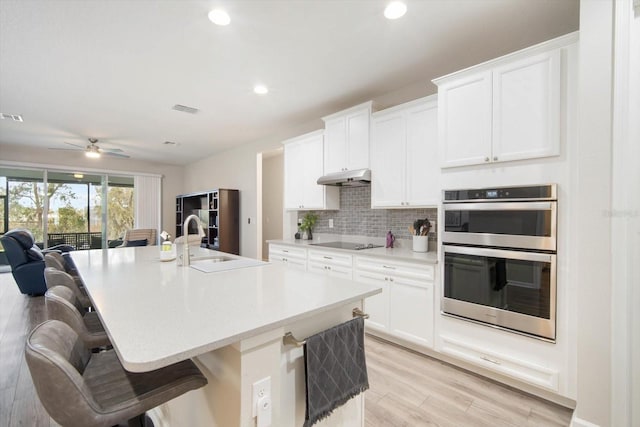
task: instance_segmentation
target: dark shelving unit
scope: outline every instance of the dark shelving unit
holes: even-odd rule
[[[183,235],[183,222],[189,215],[194,214],[198,215],[205,230],[206,235],[202,242],[202,246],[225,252],[239,255],[239,191],[230,189],[217,189],[209,191],[176,196],[176,238]],[[196,225],[191,223],[189,233],[197,234]]]

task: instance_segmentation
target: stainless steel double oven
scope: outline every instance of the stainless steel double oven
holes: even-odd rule
[[[555,184],[544,185],[444,191],[443,209],[444,213],[443,251],[444,257],[444,290],[442,300],[442,313],[480,322],[555,342],[556,332],[556,304],[557,188]]]

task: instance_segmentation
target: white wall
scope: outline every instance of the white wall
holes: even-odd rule
[[[577,326],[577,404],[574,416],[578,425],[587,425],[583,421],[605,427],[611,425],[611,314],[611,304],[612,292],[610,255],[611,251],[611,171],[612,122],[612,57],[614,0],[582,0],[580,6],[580,33],[578,99],[578,145],[575,175],[576,182],[574,196],[579,214],[575,219],[575,246],[578,267],[574,273],[574,280],[578,283],[577,303],[578,315]]]
[[[4,161],[37,164],[67,168],[71,171],[91,169],[105,171],[129,173],[149,173],[162,175],[162,229],[167,230],[171,235],[175,235],[175,195],[182,193],[183,181],[183,167],[179,166],[148,162],[132,159],[120,159],[104,157],[96,160],[86,158],[82,153],[74,153],[0,143],[0,162]]]
[[[616,4],[615,35],[614,91],[612,172],[612,206],[611,210],[612,236],[611,264],[612,270],[612,426],[640,426],[640,315],[637,309],[640,305],[640,266],[637,262],[640,258],[640,166],[640,77],[640,3],[635,17],[631,0],[621,0]]]
[[[278,239],[283,239],[283,207],[284,179],[284,158],[283,151],[279,150],[278,154],[263,157],[262,174],[262,214],[263,226],[262,230],[263,250],[262,255],[263,259],[268,259],[268,247],[267,240]]]

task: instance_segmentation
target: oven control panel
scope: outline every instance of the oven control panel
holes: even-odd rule
[[[489,200],[556,200],[556,184],[548,184],[550,185],[508,187],[477,189],[451,190],[444,190],[444,203],[451,202]]]

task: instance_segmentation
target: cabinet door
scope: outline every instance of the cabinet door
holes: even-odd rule
[[[372,123],[371,158],[372,182],[371,187],[371,199],[372,207],[395,207],[404,206],[405,192],[404,184],[405,180],[405,112],[399,111],[391,114],[375,117]]]
[[[308,262],[308,271],[333,277],[338,277],[351,280],[352,278],[352,269],[347,267],[332,265],[327,263],[315,262]]]
[[[438,87],[438,121],[440,164],[441,168],[485,163],[490,161],[491,151],[491,124],[492,116],[491,107],[492,87],[491,70],[445,83]]]
[[[330,120],[325,123],[325,135],[324,160],[324,174],[328,174],[342,171],[346,167],[347,143],[347,122],[345,117],[341,117]]]
[[[560,151],[561,69],[560,51],[558,50],[517,61],[494,69],[493,74],[493,148],[492,161],[503,161],[559,155]]]
[[[433,347],[434,321],[433,284],[429,282],[424,282],[398,277],[391,277],[389,292],[390,299],[389,306],[389,332],[404,339],[426,347]]]
[[[304,163],[302,145],[298,142],[284,145],[284,204],[285,209],[291,209],[295,210],[300,209],[303,203],[303,197],[304,191],[303,187],[304,173]]]
[[[370,112],[368,108],[366,110],[347,116],[346,168],[352,170],[369,168],[369,150],[370,128]]]
[[[300,162],[303,169],[299,176],[303,177],[302,188],[303,209],[325,209],[325,187],[317,184],[317,179],[323,175],[323,135],[316,135],[302,142],[302,151],[303,161]]]
[[[435,101],[414,107],[406,111],[406,168],[405,205],[410,207],[429,206],[438,205],[440,198],[440,192],[439,181],[440,171],[437,154],[438,147],[437,138],[437,121],[438,117],[437,103]]]
[[[373,296],[369,297],[364,300],[364,311],[370,316],[366,323],[366,325],[382,331],[388,331],[389,319],[389,282],[385,280],[385,276],[366,272],[359,272],[355,274],[355,280],[359,282],[371,284],[382,288],[382,292]]]

